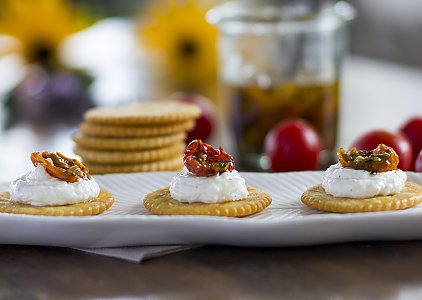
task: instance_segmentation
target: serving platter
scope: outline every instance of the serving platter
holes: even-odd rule
[[[100,186],[113,194],[116,200],[112,208],[98,216],[86,217],[58,217],[17,215],[0,213],[0,243],[7,244],[40,245],[89,248],[150,245],[199,244],[211,244],[245,246],[296,246],[358,241],[397,240],[422,239],[422,204],[408,210],[371,213],[341,214],[320,212],[304,206],[300,201],[300,196],[308,187],[321,182],[323,171],[307,172],[267,173],[241,173],[248,185],[257,187],[269,192],[273,199],[272,204],[262,212],[248,217],[236,218],[201,216],[161,216],[151,215],[143,206],[142,201],[145,195],[154,190],[168,185],[175,172],[163,172],[101,175],[95,177]],[[422,174],[408,172],[408,180],[422,184]],[[4,182],[0,184],[0,190],[8,190],[8,183]]]

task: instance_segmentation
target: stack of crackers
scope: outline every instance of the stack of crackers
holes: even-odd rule
[[[80,156],[83,162],[93,174],[138,172],[157,171],[169,171],[178,170],[183,167],[182,157],[185,146],[186,133],[194,127],[196,118],[200,116],[200,110],[197,105],[177,102],[160,101],[158,102],[145,102],[119,107],[100,107],[89,110],[85,115],[85,122],[81,124],[78,131],[72,137],[76,144],[74,152]]]

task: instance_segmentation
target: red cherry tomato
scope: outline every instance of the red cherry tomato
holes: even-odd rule
[[[398,168],[404,170],[409,170],[412,165],[413,154],[411,145],[409,141],[406,136],[400,133],[395,133],[387,131],[381,130],[374,130],[360,137],[351,147],[355,147],[359,150],[371,150],[376,148],[380,144],[384,144],[388,146],[393,148],[397,153],[399,157],[399,161]]]
[[[419,154],[416,159],[415,164],[414,170],[417,172],[422,172],[422,149],[419,153]]]
[[[414,156],[416,161],[416,156],[422,149],[422,117],[417,117],[411,119],[400,129],[402,133],[404,133],[410,141],[412,146]]]
[[[265,152],[270,160],[271,166],[271,170],[278,172],[289,171],[312,170],[316,169],[318,162],[318,155],[320,151],[320,142],[316,132],[305,120],[288,120],[278,123],[267,135],[265,141]]]
[[[213,132],[216,121],[216,111],[215,106],[209,99],[197,94],[184,93],[178,92],[170,96],[170,99],[177,101],[188,103],[192,103],[198,105],[201,110],[201,115],[196,121],[195,127],[187,134],[186,142],[189,142],[195,139],[200,139],[206,141],[210,137]]]

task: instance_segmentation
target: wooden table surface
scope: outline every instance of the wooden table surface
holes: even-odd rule
[[[276,248],[203,247],[177,253],[136,264],[62,248],[0,245],[0,299],[9,299],[118,298],[123,299],[144,297],[148,299],[281,299],[422,299],[422,241],[402,242],[355,243],[308,247]]]

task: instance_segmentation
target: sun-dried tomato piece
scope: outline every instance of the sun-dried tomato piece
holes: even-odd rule
[[[233,158],[228,154],[220,147],[217,150],[210,145],[202,142],[202,141],[198,139],[191,142],[187,147],[184,154],[184,163],[187,169],[192,173],[197,176],[211,176],[223,173],[227,171],[233,171],[235,167]]]
[[[376,149],[370,150],[361,150],[357,151],[355,147],[348,152],[341,148],[338,150],[337,155],[338,155],[340,164],[344,167],[348,167],[353,168],[359,170],[365,170],[369,172],[384,172],[392,170],[396,170],[399,162],[399,158],[397,154],[394,149],[383,144],[379,144]]]
[[[65,156],[59,152],[54,153],[52,152],[32,152],[31,155],[31,160],[35,167],[42,166],[46,171],[50,175],[61,180],[72,183],[82,180],[87,180],[91,179],[91,175],[89,174],[89,170],[80,162],[76,159],[72,159]]]

